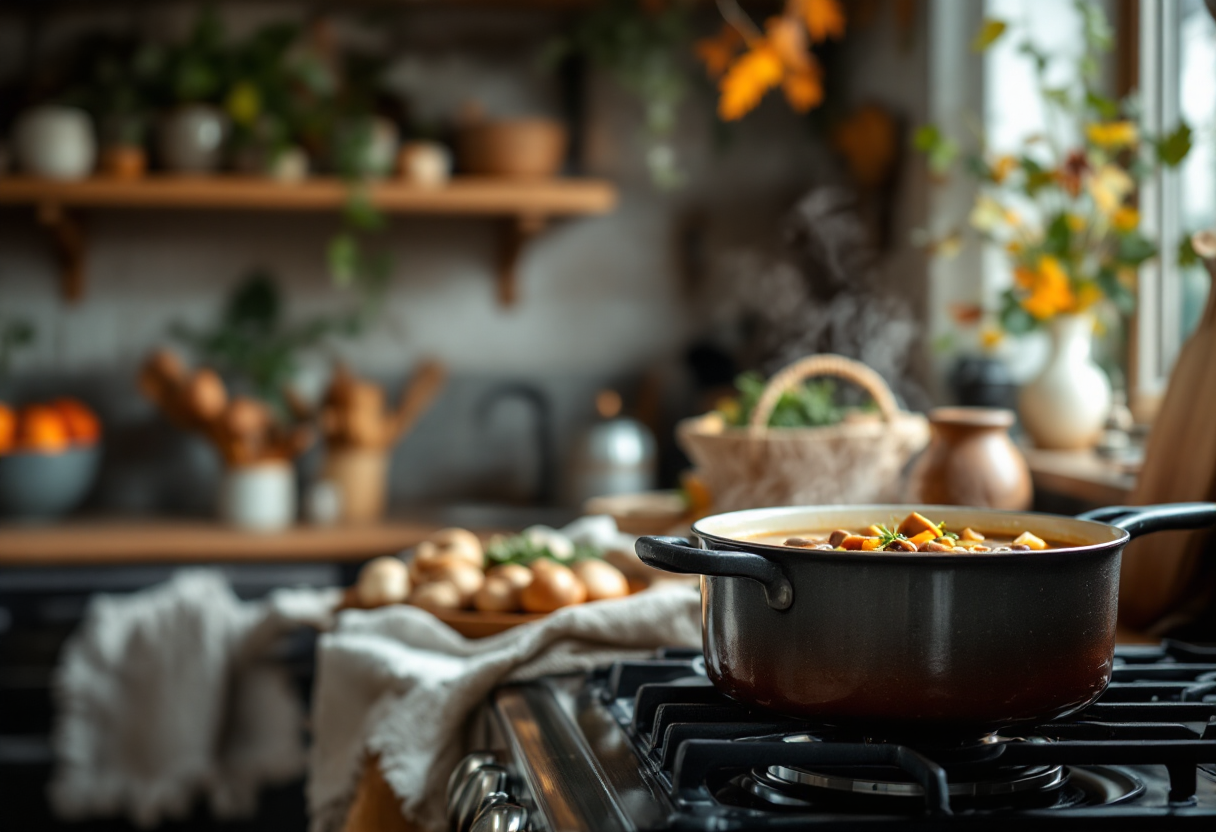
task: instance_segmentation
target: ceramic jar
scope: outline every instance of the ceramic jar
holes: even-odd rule
[[[221,521],[242,529],[267,532],[280,530],[292,525],[296,516],[296,484],[294,470],[288,462],[276,460],[228,468],[221,481],[218,508]]]
[[[27,111],[19,118],[14,130],[14,150],[19,165],[26,173],[58,180],[72,180],[86,177],[92,172],[96,156],[96,142],[91,118],[81,109],[57,106],[40,106]]]
[[[909,501],[934,505],[957,505],[1022,511],[1031,508],[1032,484],[1027,462],[1007,432],[1015,420],[1013,412],[1005,409],[969,407],[942,407],[929,412],[931,439],[929,446],[914,465],[909,478]]]
[[[164,117],[159,124],[157,148],[162,165],[170,171],[184,173],[205,173],[214,171],[219,168],[222,158],[222,152],[228,128],[227,120],[222,111],[215,107],[203,104],[189,104],[178,108]]]
[[[1084,449],[1093,447],[1100,437],[1111,403],[1111,386],[1104,371],[1092,360],[1091,354],[1094,320],[1090,314],[1056,316],[1050,322],[1051,349],[1045,366],[1039,376],[1021,389],[1018,408],[1022,423],[1038,447],[1049,449]]]
[[[424,187],[439,187],[445,185],[450,178],[452,166],[452,156],[449,150],[438,142],[422,141],[416,141],[403,144],[398,156],[398,171],[401,178],[412,184]]]

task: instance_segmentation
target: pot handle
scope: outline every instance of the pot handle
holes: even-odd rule
[[[1153,532],[1172,530],[1192,530],[1216,526],[1216,503],[1206,502],[1193,502],[1140,506],[1118,506],[1101,508],[1078,515],[1078,519],[1105,522],[1128,531],[1133,538]]]
[[[661,536],[643,536],[638,539],[635,550],[641,560],[650,566],[673,573],[747,578],[758,582],[763,586],[767,603],[773,610],[787,610],[793,602],[793,588],[778,564],[762,556],[746,552],[709,550],[694,547],[684,538]]]

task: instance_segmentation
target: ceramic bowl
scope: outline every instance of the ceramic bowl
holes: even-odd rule
[[[85,497],[93,484],[99,467],[101,452],[97,445],[75,447],[57,453],[21,452],[0,455],[0,515],[11,518],[32,519],[48,519],[60,517],[75,509]]]

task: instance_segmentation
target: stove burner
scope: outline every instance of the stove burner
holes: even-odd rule
[[[897,769],[849,768],[815,771],[797,767],[771,766],[765,770],[769,777],[784,784],[845,792],[903,797],[923,797],[924,789]],[[979,797],[1015,794],[1034,790],[1043,791],[1058,788],[1066,780],[1063,766],[1036,766],[999,769],[995,777],[975,780],[951,780],[948,785],[949,795]]]

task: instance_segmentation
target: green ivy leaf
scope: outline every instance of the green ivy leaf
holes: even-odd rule
[[[1137,266],[1155,255],[1157,251],[1153,243],[1137,231],[1133,231],[1118,237],[1118,245],[1115,258],[1121,263],[1126,265]]]
[[[929,124],[922,126],[915,131],[913,138],[913,144],[915,148],[926,155],[930,167],[933,172],[939,174],[946,172],[960,150],[957,145],[942,133],[936,125]]]
[[[1062,212],[1054,217],[1048,227],[1043,246],[1044,252],[1060,257],[1065,257],[1068,253],[1071,245],[1072,231],[1068,224],[1066,215]]]
[[[989,18],[984,20],[971,45],[972,51],[977,52],[984,52],[991,46],[1003,35],[1007,28],[1007,24],[1001,20]]]
[[[1195,250],[1192,243],[1191,235],[1185,233],[1179,242],[1177,252],[1177,260],[1179,268],[1189,268],[1197,265],[1202,261]]]
[[[1102,120],[1113,120],[1117,118],[1119,114],[1119,106],[1117,101],[1106,97],[1098,93],[1091,89],[1086,89],[1086,105]]]
[[[1038,327],[1037,322],[1021,305],[1018,299],[1012,290],[1007,290],[1002,297],[999,319],[1004,330],[1013,335],[1023,335],[1032,331]]]
[[[1106,268],[1100,271],[1097,278],[1097,282],[1106,296],[1122,314],[1129,315],[1135,312],[1136,298],[1133,292],[1118,279],[1114,270]]]
[[[1158,160],[1163,164],[1169,167],[1175,167],[1187,156],[1192,146],[1192,135],[1190,127],[1185,121],[1181,121],[1175,130],[1159,139],[1155,143]]]

